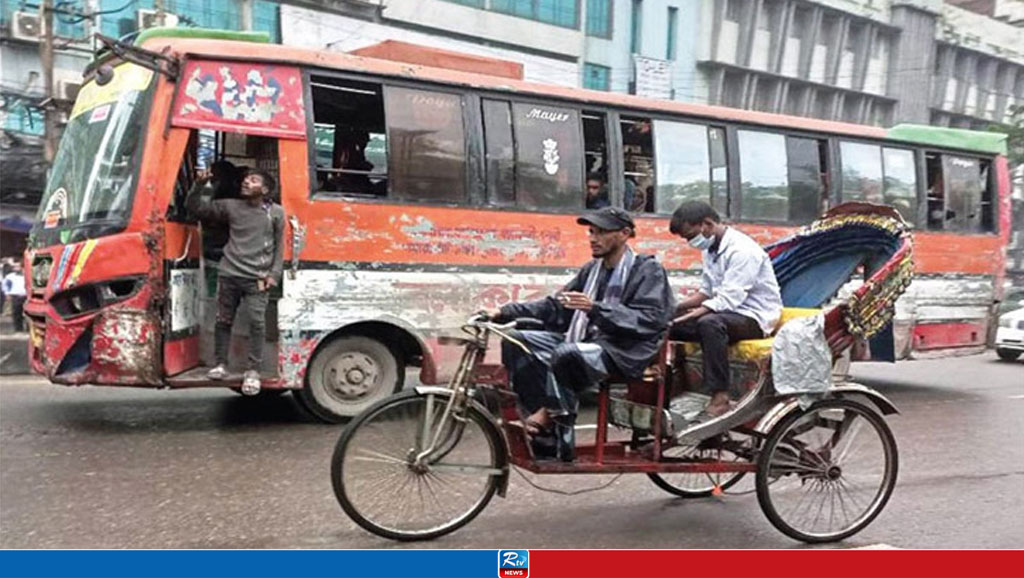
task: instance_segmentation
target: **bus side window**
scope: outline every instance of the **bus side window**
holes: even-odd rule
[[[385,90],[385,107],[391,159],[391,175],[390,192],[394,197],[410,200],[461,203],[467,198],[466,176],[467,158],[464,131],[462,95],[387,86]]]
[[[932,230],[942,230],[946,228],[947,212],[945,204],[945,181],[943,177],[943,169],[940,156],[929,152],[926,156],[927,196],[927,229]]]
[[[522,103],[512,103],[516,158],[515,175],[517,204],[527,209],[578,210],[584,206],[583,173],[583,151],[579,113],[575,110],[545,105]]]
[[[718,213],[724,217],[729,215],[728,177],[728,168],[726,142],[726,130],[721,127],[708,127],[708,141],[710,164],[711,194],[711,205]]]
[[[648,119],[623,117],[620,122],[620,127],[623,151],[624,183],[623,205],[626,210],[639,213],[644,212],[652,212],[654,208],[653,194],[654,190],[654,144],[651,132],[653,123]]]
[[[505,206],[515,205],[515,155],[510,102],[484,99],[482,105],[485,145],[485,163],[487,198],[487,204]]]
[[[985,212],[991,212],[992,205],[988,184],[988,170],[979,159],[952,155],[942,155],[946,187],[947,229],[969,232],[981,232],[986,230],[986,224],[991,228],[991,218],[985,219]],[[951,211],[954,215],[950,216]]]
[[[804,224],[812,222],[819,215],[825,186],[821,177],[825,170],[821,163],[821,152],[824,142],[817,139],[786,137],[789,190],[788,221],[795,224]]]
[[[876,145],[843,141],[840,145],[842,164],[841,201],[862,201],[877,204],[885,204],[882,188],[882,171],[881,148]]]
[[[582,119],[584,139],[584,166],[583,170],[586,177],[587,188],[584,200],[587,209],[597,209],[610,205],[610,189],[608,163],[608,154],[606,120],[604,113],[584,110],[582,114]]]
[[[914,152],[908,149],[883,148],[884,195],[885,202],[898,210],[905,220],[913,224],[917,221],[918,202],[917,195],[917,173]]]
[[[388,168],[382,87],[378,84],[316,76],[311,76],[310,81],[313,103],[316,179],[315,192],[334,192],[357,196],[380,197],[387,195]]]
[[[710,179],[711,172],[707,131],[706,126],[672,121],[653,120],[654,146],[656,162],[655,173],[654,212],[661,214],[671,214],[682,202],[696,200],[710,202],[712,198]]]
[[[788,166],[789,162],[785,135],[756,131],[740,130],[736,132],[739,155],[740,181],[739,217],[743,220],[778,222],[785,222],[789,220],[790,210]]]

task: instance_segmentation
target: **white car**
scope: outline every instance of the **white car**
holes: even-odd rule
[[[1000,316],[995,342],[997,355],[1002,359],[1009,361],[1016,360],[1024,351],[1024,309],[1018,309],[1004,314]]]

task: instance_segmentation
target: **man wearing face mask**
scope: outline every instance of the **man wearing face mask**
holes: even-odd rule
[[[769,256],[753,239],[737,230],[723,224],[717,212],[706,202],[688,201],[678,207],[670,222],[670,232],[687,241],[690,246],[702,251],[703,265],[700,291],[679,302],[669,339],[700,343],[703,357],[704,383],[713,394],[705,412],[708,417],[716,418],[730,411],[728,346],[736,341],[763,338],[771,334],[781,315],[782,305],[780,291]]]

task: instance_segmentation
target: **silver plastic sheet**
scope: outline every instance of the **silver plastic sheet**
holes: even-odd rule
[[[777,393],[785,395],[791,394],[816,393],[827,391],[830,387],[832,358],[824,332],[824,315],[820,313],[814,316],[792,319],[782,326],[775,337],[772,348],[772,376]]]

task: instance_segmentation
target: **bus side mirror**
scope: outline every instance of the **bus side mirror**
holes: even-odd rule
[[[109,83],[113,78],[114,74],[114,70],[112,66],[106,64],[100,66],[97,70],[95,80],[98,86],[103,86]]]

